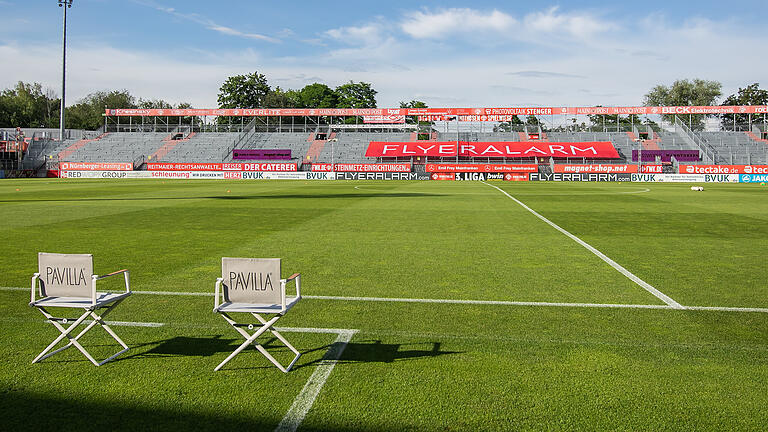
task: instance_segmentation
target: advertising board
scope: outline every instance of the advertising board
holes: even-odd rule
[[[679,165],[679,174],[768,174],[768,165]]]
[[[579,164],[554,164],[554,173],[639,173],[640,169],[637,165],[615,164],[591,164],[587,165]],[[662,165],[642,165],[642,173],[662,173]]]
[[[133,164],[129,162],[117,162],[113,163],[105,162],[60,162],[60,170],[78,170],[101,171],[129,171],[133,170]]]
[[[628,182],[637,174],[621,173],[540,173],[533,173],[529,174],[529,181],[573,181],[596,182]]]
[[[456,181],[504,181],[504,173],[464,173],[458,172],[453,174]]]
[[[485,172],[483,173],[496,172],[525,173],[536,172],[538,171],[538,165],[534,164],[426,164],[425,168],[427,172],[436,172],[440,173],[455,172]]]
[[[411,165],[408,163],[392,163],[370,164],[350,164],[346,163],[332,164],[318,164],[316,163],[311,165],[312,171],[321,172],[411,172]]]
[[[739,174],[632,174],[632,182],[672,182],[695,183],[699,183],[703,182],[712,183],[740,182]]]
[[[395,172],[339,172],[335,173],[335,180],[426,180],[430,179],[429,174],[421,173],[415,173],[409,172],[405,173]]]
[[[744,183],[764,183],[768,182],[768,174],[742,174],[737,176],[739,178],[739,182]]]

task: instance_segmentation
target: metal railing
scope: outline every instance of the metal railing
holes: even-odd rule
[[[675,124],[676,132],[690,145],[694,146],[699,149],[703,157],[704,162],[708,162],[714,164],[716,163],[716,155],[702,139],[692,132],[690,128],[675,115]]]

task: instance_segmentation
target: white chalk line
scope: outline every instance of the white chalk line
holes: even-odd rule
[[[567,231],[518,200],[502,189],[498,187],[485,182],[481,183],[496,189],[518,204],[538,218],[584,247],[609,265],[656,297],[675,309],[684,309],[682,305],[630,272],[625,268],[608,257],[598,250],[574,235]]]
[[[286,414],[276,428],[275,431],[286,432],[295,432],[313,405],[320,392],[341,356],[347,345],[358,330],[342,330],[338,335],[331,347],[326,353],[320,363],[296,398]]]
[[[655,309],[664,310],[683,309],[703,311],[746,312],[768,313],[768,308],[750,307],[698,306],[683,306],[676,308],[669,305],[619,304],[552,302],[485,300],[445,299],[413,298],[362,297],[345,296],[304,295],[302,298],[318,300],[345,301],[383,302],[402,303],[433,303],[479,305],[520,306],[565,307],[600,308],[641,309]],[[187,296],[202,297],[213,297],[215,293],[158,291],[133,291],[131,293],[149,295]],[[18,287],[0,287],[0,291],[29,291],[30,288]]]

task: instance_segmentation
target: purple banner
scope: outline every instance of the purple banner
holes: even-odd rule
[[[694,162],[700,160],[699,150],[642,150],[641,152],[642,162],[654,162],[657,157],[661,157],[661,162],[670,162],[673,155],[679,162]],[[632,161],[635,162],[639,159],[638,150],[632,150]]]
[[[291,160],[291,149],[233,149],[233,160]]]

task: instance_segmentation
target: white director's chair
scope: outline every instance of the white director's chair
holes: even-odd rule
[[[257,258],[226,258],[222,259],[222,276],[215,281],[215,301],[214,312],[220,313],[225,320],[247,340],[215,368],[216,372],[248,346],[252,344],[269,360],[283,372],[289,372],[301,355],[273,326],[278,320],[300,300],[300,274],[296,273],[286,279],[281,279],[281,260],[276,258],[261,259]],[[263,346],[254,341],[267,331],[270,332],[294,353],[295,357],[287,367],[282,366]],[[245,324],[239,323],[231,317],[229,313],[249,313],[258,320],[259,324]],[[286,284],[290,281],[295,281],[296,297],[286,297]],[[251,335],[245,328],[256,331]],[[261,315],[275,315],[268,319]],[[220,301],[223,294],[223,303]]]
[[[32,277],[30,306],[37,308],[61,333],[51,344],[31,362],[36,363],[75,345],[95,366],[100,366],[127,351],[128,347],[103,320],[114,308],[130,295],[129,274],[128,270],[121,270],[101,276],[93,274],[93,258],[91,254],[72,254],[38,253],[38,272]],[[123,350],[100,362],[96,361],[77,340],[97,324],[98,324],[122,346]],[[122,293],[100,293],[96,291],[96,281],[123,273],[126,291]],[[46,308],[63,308],[84,309],[83,315],[75,319],[54,317]],[[80,333],[73,337],[71,333],[88,317],[93,319]],[[70,342],[53,352],[48,352],[65,338]],[[36,288],[39,288],[40,299],[36,299]],[[72,322],[70,326],[65,328],[62,324]],[[105,310],[100,316],[96,312],[101,309]]]

